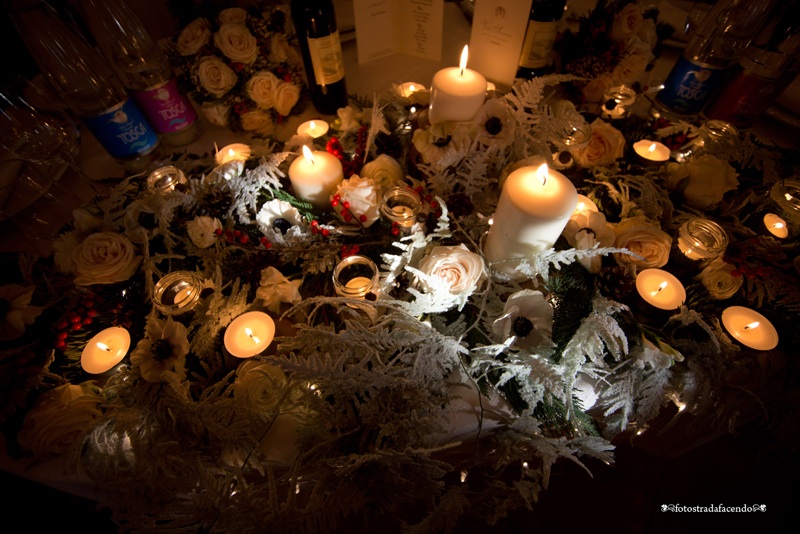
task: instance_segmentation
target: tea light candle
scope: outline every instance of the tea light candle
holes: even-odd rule
[[[763,221],[766,228],[774,236],[782,239],[788,237],[788,230],[786,221],[777,215],[772,213],[769,213],[764,216]]]
[[[313,138],[318,138],[326,134],[329,129],[329,124],[325,121],[318,119],[314,120],[311,120],[304,122],[298,126],[296,133],[299,135],[307,135]]]
[[[537,167],[523,167],[512,172],[505,180],[500,198],[483,249],[488,261],[495,262],[529,257],[554,245],[573,213],[578,202],[578,194],[571,181],[562,174],[549,168],[545,163]],[[494,266],[497,270],[520,280],[521,276],[515,269],[517,262],[504,262]]]
[[[131,340],[129,332],[123,327],[111,327],[102,331],[90,339],[81,354],[81,366],[86,373],[93,374],[102,374],[116,366],[125,356],[130,348]]]
[[[477,114],[485,100],[487,88],[487,81],[481,74],[466,67],[468,56],[468,46],[464,46],[462,53],[459,67],[451,67],[440,70],[433,77],[430,96],[430,105],[428,116],[430,123],[434,124],[447,121],[469,121]]]
[[[343,179],[343,169],[341,161],[330,153],[323,151],[312,151],[304,144],[303,149],[303,155],[295,159],[289,167],[289,177],[295,193],[300,198],[309,202],[319,209],[330,208],[330,196],[336,189]]]
[[[251,156],[251,149],[249,145],[239,143],[235,143],[226,146],[216,152],[215,159],[218,166],[233,161],[246,161]]]
[[[365,256],[357,255],[353,255],[341,260],[337,265],[334,270],[332,278],[337,295],[343,297],[359,299],[365,299],[369,293],[375,293],[377,289],[378,279],[378,269],[374,262]]]
[[[647,140],[641,140],[633,144],[634,151],[643,159],[649,162],[654,162],[658,163],[667,161],[670,157],[670,151],[668,147],[660,142]]]
[[[227,328],[224,335],[224,346],[231,355],[238,358],[249,358],[261,354],[269,345],[275,336],[275,324],[273,320],[268,314],[258,311],[251,311],[243,314],[234,319]]]
[[[405,82],[397,86],[397,90],[400,95],[406,98],[410,98],[414,93],[427,90],[425,86],[419,83],[415,82]]]
[[[778,344],[779,339],[776,329],[764,316],[752,309],[740,306],[730,306],[723,311],[721,317],[724,327],[737,341],[750,348],[763,351],[775,348]]]
[[[577,203],[573,215],[582,212],[588,211],[595,212],[599,212],[597,205],[588,197],[579,193],[577,196]]]
[[[678,308],[686,301],[686,295],[685,288],[677,278],[668,272],[658,269],[651,268],[642,270],[637,276],[636,281],[636,288],[639,295],[649,304],[657,308],[664,310],[673,310]]]

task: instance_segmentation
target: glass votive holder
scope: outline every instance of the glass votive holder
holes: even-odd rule
[[[147,177],[147,186],[149,190],[159,193],[165,193],[173,191],[185,191],[188,181],[185,175],[181,170],[174,166],[165,166],[155,170]]]
[[[766,230],[772,235],[781,239],[788,238],[793,238],[800,234],[800,180],[792,179],[784,179],[774,184],[771,188],[769,194],[769,199],[764,207],[762,221]]]
[[[174,271],[161,278],[156,284],[154,289],[153,300],[154,305],[161,313],[171,316],[181,315],[189,312],[195,308],[200,299],[203,288],[202,280],[195,273],[188,271]]]
[[[373,300],[377,297],[379,277],[378,267],[371,259],[361,255],[353,255],[345,258],[336,265],[333,274],[333,281],[336,294],[342,297],[357,299]]]
[[[689,259],[697,261],[711,261],[721,256],[725,251],[729,242],[728,237],[724,229],[716,223],[708,219],[692,218],[681,225],[678,231],[677,246],[683,256]]]
[[[698,136],[674,152],[673,156],[677,162],[682,163],[703,154],[720,151],[729,148],[733,147],[738,140],[738,129],[730,123],[720,120],[710,120],[701,125]]]
[[[421,210],[421,200],[418,194],[408,187],[395,187],[386,191],[383,196],[380,210],[381,216],[387,225],[391,226],[391,231],[393,235],[406,235],[410,233],[415,222]]]
[[[636,91],[631,87],[627,85],[611,86],[604,94],[603,103],[601,110],[603,118],[612,119],[619,119],[627,117],[631,108],[636,101],[637,95]]]

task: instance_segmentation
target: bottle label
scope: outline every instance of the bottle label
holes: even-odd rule
[[[176,77],[165,82],[141,91],[133,91],[132,96],[151,124],[157,132],[166,134],[176,132],[191,126],[197,119],[196,113],[188,99],[178,90]]]
[[[553,48],[557,37],[558,21],[550,22],[542,22],[530,20],[528,26],[525,36],[519,61],[519,67],[534,69],[549,66],[552,62]]]
[[[728,69],[705,66],[680,57],[664,83],[664,88],[658,94],[657,99],[667,108],[677,113],[686,114],[694,114],[700,112],[710,98],[726,77]]]
[[[321,85],[329,85],[337,82],[343,79],[345,75],[344,65],[339,34],[337,31],[328,36],[320,38],[308,38],[309,50],[312,62],[316,84]]]
[[[150,152],[158,144],[158,137],[141,112],[132,100],[126,100],[96,116],[81,118],[92,133],[103,146],[114,158],[127,159]]]
[[[789,84],[791,80],[784,79],[778,80],[749,75],[745,72],[740,71],[737,75],[730,79],[704,112],[709,118],[723,120],[741,128],[749,127],[769,106],[773,101]]]

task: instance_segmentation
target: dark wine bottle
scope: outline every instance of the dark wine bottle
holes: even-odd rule
[[[292,0],[291,5],[292,17],[303,57],[307,80],[313,104],[320,113],[334,116],[338,109],[347,105],[348,98],[345,80],[345,70],[339,34],[332,0]]]
[[[533,0],[530,13],[529,20],[520,56],[517,74],[517,78],[530,78],[547,74],[552,70],[553,60],[553,50],[557,35],[559,23],[563,16],[566,0]]]

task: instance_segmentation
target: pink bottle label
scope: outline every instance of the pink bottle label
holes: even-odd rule
[[[132,91],[134,99],[145,114],[157,132],[167,134],[179,131],[193,124],[197,118],[196,113],[188,99],[178,90],[176,77],[164,83],[143,91]]]

